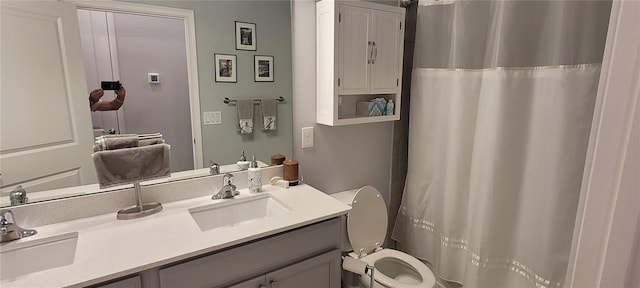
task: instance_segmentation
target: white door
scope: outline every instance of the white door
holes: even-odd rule
[[[339,9],[339,28],[338,51],[339,83],[338,92],[340,95],[357,94],[366,94],[369,90],[369,66],[368,61],[370,56],[369,41],[369,31],[371,20],[371,10],[362,8],[345,5],[341,5]]]
[[[1,76],[0,101],[1,105],[0,169],[0,187],[5,194],[18,184],[22,184],[30,192],[97,182],[91,157],[93,143],[90,113],[75,6],[59,1],[1,1]]]
[[[117,57],[117,46],[115,34],[114,20],[113,13],[108,12],[77,9],[80,34],[87,85],[89,91],[100,87],[100,81],[116,81],[120,80]],[[91,113],[94,136],[99,136],[105,134],[122,134],[126,133],[124,114],[121,109],[116,111],[95,111]],[[114,97],[112,92],[106,91],[103,99],[111,100]]]
[[[371,88],[370,92],[375,94],[400,93],[400,72],[402,68],[402,42],[404,37],[401,28],[403,17],[399,14],[382,11],[373,10],[373,19],[372,24],[371,39],[373,43],[373,60],[371,66]]]

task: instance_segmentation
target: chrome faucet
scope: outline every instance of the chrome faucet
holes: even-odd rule
[[[228,173],[223,176],[223,186],[218,193],[214,194],[211,198],[215,200],[220,199],[225,199],[232,198],[240,193],[236,190],[236,186],[232,184],[233,175],[229,173]]]
[[[210,175],[215,175],[220,174],[220,168],[219,164],[216,163],[212,160],[209,167],[210,169]]]
[[[30,236],[37,234],[37,231],[32,229],[26,229],[22,228],[16,224],[13,214],[11,210],[0,210],[0,242],[6,242],[15,240]]]

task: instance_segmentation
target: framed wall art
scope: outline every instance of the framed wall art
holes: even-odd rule
[[[274,56],[270,56],[254,55],[254,67],[255,73],[254,71],[255,82],[274,82]]]
[[[214,54],[215,82],[237,82],[236,56],[237,55],[223,54]]]
[[[256,32],[256,24],[236,21],[235,26],[236,50],[244,50],[257,51],[257,45],[256,41],[257,37]]]

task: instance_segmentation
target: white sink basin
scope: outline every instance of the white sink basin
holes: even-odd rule
[[[25,238],[19,242],[11,242],[3,243],[0,247],[0,278],[3,282],[19,276],[53,268],[65,266],[73,263],[75,255],[78,237],[78,232],[73,232],[40,239],[29,240]]]
[[[286,205],[269,194],[259,194],[259,195],[236,199],[227,199],[223,202],[189,209],[191,215],[201,230],[206,231],[222,227],[228,227],[261,221],[267,221],[273,217],[285,214],[291,210]]]

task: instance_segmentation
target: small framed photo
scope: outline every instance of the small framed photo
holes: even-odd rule
[[[256,24],[236,21],[235,24],[236,34],[235,32],[236,44],[236,50],[245,50],[256,51],[257,49]]]
[[[274,56],[268,56],[254,55],[255,78],[255,82],[274,82]]]
[[[237,55],[221,54],[214,54],[215,80],[215,82],[237,82],[236,56]]]

